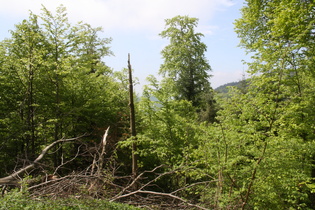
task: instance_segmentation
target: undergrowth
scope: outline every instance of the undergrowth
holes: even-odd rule
[[[138,208],[124,204],[118,203],[110,202],[106,200],[94,199],[84,198],[86,199],[81,199],[74,197],[63,198],[57,199],[53,199],[38,197],[35,198],[28,195],[27,193],[16,190],[14,190],[0,198],[0,210],[18,210],[22,209],[27,210],[43,210],[47,209],[62,210],[85,210],[92,209],[97,210],[95,209],[116,210],[134,210],[138,209]]]

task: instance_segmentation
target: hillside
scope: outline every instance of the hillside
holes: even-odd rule
[[[241,81],[237,82],[233,82],[227,83],[216,88],[215,89],[216,92],[221,93],[226,93],[228,92],[228,88],[226,87],[233,86],[239,86]]]

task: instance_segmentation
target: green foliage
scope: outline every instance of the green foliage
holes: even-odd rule
[[[3,210],[9,209],[12,210],[25,209],[38,210],[47,209],[66,210],[93,209],[119,210],[133,210],[138,208],[130,206],[123,204],[115,203],[104,200],[88,199],[89,198],[84,199],[72,198],[58,199],[54,200],[43,198],[32,199],[28,195],[17,190],[13,190],[0,199],[0,209]]]
[[[203,34],[195,32],[194,28],[198,25],[198,19],[185,16],[178,16],[166,20],[166,29],[160,33],[161,37],[170,39],[170,44],[161,51],[164,62],[161,66],[160,73],[165,77],[172,79],[175,82],[168,81],[172,83],[177,92],[175,96],[178,99],[188,100],[192,102],[193,106],[198,107],[203,102],[201,100],[203,93],[209,92],[211,89],[209,81],[210,75],[207,73],[212,69],[204,55],[207,49],[206,45],[201,40]]]
[[[247,0],[242,12],[242,17],[236,21],[236,31],[241,39],[241,45],[253,54],[252,61],[249,65],[250,80],[244,80],[240,87],[229,87],[226,96],[215,95],[208,82],[210,67],[204,55],[207,48],[201,41],[203,34],[194,32],[199,19],[179,16],[166,20],[166,29],[159,35],[170,40],[170,44],[162,50],[164,61],[159,73],[163,76],[161,82],[151,75],[148,79],[150,84],[144,88],[143,96],[136,103],[138,137],[126,139],[119,144],[128,149],[133,141],[137,141],[140,170],[150,170],[162,164],[169,166],[168,170],[182,168],[158,179],[150,187],[168,192],[180,189],[177,194],[211,209],[314,209],[315,158],[315,128],[314,124],[315,114],[314,28],[315,22],[314,3],[310,1],[286,0]],[[30,159],[46,144],[59,138],[76,136],[80,133],[90,133],[111,124],[128,133],[126,109],[128,94],[126,73],[114,72],[102,61],[102,57],[112,55],[108,45],[112,39],[99,39],[100,28],[93,28],[87,24],[79,23],[73,26],[68,22],[65,7],[59,7],[54,15],[45,8],[40,16],[31,13],[29,19],[17,24],[11,38],[2,41],[0,47],[0,131],[1,145],[0,164],[4,169],[2,173],[13,169],[15,157]],[[39,201],[31,200],[25,192],[14,191],[0,199],[1,209],[44,209],[49,207],[56,209],[88,209],[92,208],[113,209],[130,208],[103,201],[71,198],[58,200],[59,204],[43,198]],[[51,160],[58,166],[61,157],[70,158],[73,149],[64,145]],[[162,166],[156,173],[168,172]],[[124,158],[131,154],[123,148]]]
[[[307,1],[279,1],[275,0],[257,1],[248,0],[246,5],[242,10],[242,18],[236,21],[236,30],[241,39],[241,45],[254,54],[252,63],[249,63],[249,72],[252,76],[250,84],[246,92],[242,92],[236,88],[230,88],[229,97],[220,100],[221,109],[218,118],[219,124],[211,129],[211,133],[216,141],[209,141],[204,148],[208,148],[204,154],[208,153],[209,160],[213,159],[215,167],[211,166],[218,173],[213,175],[218,181],[216,187],[209,191],[216,199],[211,205],[223,207],[235,206],[239,208],[260,209],[264,208],[273,209],[285,208],[306,209],[313,207],[311,187],[301,184],[313,179],[314,173],[313,162],[314,152],[310,149],[314,147],[314,127],[313,120],[315,115],[311,107],[314,102],[314,97],[311,92],[314,88],[314,65],[310,58],[315,54],[311,49],[313,45],[314,15],[314,3]],[[299,27],[292,27],[298,23]]]
[[[141,131],[138,139],[141,145],[140,155],[146,157],[157,158],[160,163],[175,166],[183,164],[185,160],[190,159],[190,148],[193,148],[196,143],[194,139],[194,132],[191,127],[196,118],[195,110],[192,106],[190,102],[183,100],[173,100],[174,94],[170,88],[170,83],[166,82],[159,85],[155,78],[151,77],[151,87],[146,87],[142,98],[139,104],[141,127],[140,126]],[[156,99],[155,101],[151,101],[152,97]]]
[[[312,206],[312,182],[314,174],[313,164],[314,132],[314,112],[311,107],[314,102],[313,89],[314,79],[312,71],[314,66],[309,56],[313,56],[311,49],[306,46],[314,44],[309,37],[314,26],[310,11],[312,3],[299,3],[295,1],[249,1],[243,12],[243,17],[236,21],[237,31],[242,40],[242,45],[254,53],[253,62],[249,64],[250,83],[244,83],[241,88],[231,87],[227,97],[218,97],[210,99],[221,105],[215,124],[199,124],[191,113],[187,101],[177,100],[184,99],[193,102],[190,106],[196,109],[202,109],[202,103],[196,103],[188,97],[183,97],[185,90],[179,90],[185,83],[179,79],[186,76],[182,71],[189,66],[189,61],[194,58],[190,51],[193,47],[184,48],[181,44],[189,45],[194,36],[193,28],[197,20],[179,16],[166,21],[167,29],[161,33],[162,37],[169,37],[171,43],[161,52],[165,60],[160,72],[164,77],[160,85],[155,78],[150,77],[151,85],[144,92],[144,97],[139,104],[141,112],[140,153],[151,163],[165,163],[176,166],[195,164],[195,169],[181,177],[181,183],[188,184],[195,181],[208,182],[207,188],[193,188],[199,196],[199,201],[210,208],[273,209],[285,208],[306,209]],[[280,23],[301,21],[307,19],[299,33],[290,27],[284,31]],[[294,10],[299,9],[300,14]],[[199,50],[206,49],[201,46]]]
[[[247,91],[247,89],[250,83],[250,79],[245,79],[245,78],[237,82],[233,82],[227,83],[216,88],[214,90],[222,96],[224,97],[226,93],[227,94],[229,92],[229,88],[232,87],[236,86],[237,87],[241,90],[242,90],[243,93],[246,93]]]
[[[17,24],[15,29],[11,33],[11,37],[1,42],[0,93],[1,100],[0,105],[1,112],[0,117],[0,131],[2,154],[0,160],[7,160],[3,163],[4,169],[1,173],[12,170],[15,163],[14,156],[29,160],[34,158],[40,151],[40,147],[60,138],[78,136],[84,133],[90,134],[117,121],[117,112],[124,111],[122,104],[127,104],[126,90],[120,87],[120,83],[115,77],[111,69],[102,61],[103,57],[111,55],[108,45],[112,40],[108,38],[99,38],[100,28],[92,28],[89,24],[81,23],[72,26],[68,21],[65,7],[60,6],[54,14],[43,7],[41,16],[30,13],[29,19]],[[59,166],[62,156],[67,158],[73,155],[70,147],[64,150],[60,149],[53,157],[54,164]]]
[[[208,125],[199,128],[204,132],[199,132],[201,144],[197,152],[204,166],[202,169],[204,176],[211,176],[213,180],[216,180],[215,184],[208,188],[207,192],[202,194],[201,200],[209,206],[213,208],[244,208],[243,204],[246,203],[246,208],[260,209],[264,208],[273,209],[285,208],[306,209],[311,206],[309,199],[310,190],[306,188],[301,187],[301,180],[309,180],[310,173],[312,166],[312,157],[314,142],[306,142],[301,138],[296,136],[290,132],[282,133],[276,122],[280,113],[275,112],[275,107],[271,106],[267,102],[257,98],[254,98],[249,94],[244,95],[239,89],[235,88],[230,90],[230,96],[226,98],[222,98],[219,102],[222,106],[218,116],[219,124]],[[277,114],[277,118],[271,115]]]

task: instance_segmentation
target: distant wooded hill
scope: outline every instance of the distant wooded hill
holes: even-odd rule
[[[240,85],[241,81],[237,81],[239,82],[233,82],[227,83],[216,88],[215,89],[216,92],[222,93],[226,93],[228,92],[228,88],[227,87],[231,86],[235,86],[240,87]]]

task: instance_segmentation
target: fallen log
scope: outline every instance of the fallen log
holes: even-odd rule
[[[73,141],[78,139],[82,137],[82,136],[79,137],[67,139],[61,139],[54,142],[44,148],[40,154],[32,163],[21,169],[13,173],[8,176],[1,178],[0,179],[0,185],[18,185],[18,184],[21,180],[22,175],[31,169],[35,168],[36,164],[38,164],[50,149],[54,146],[59,143]]]

